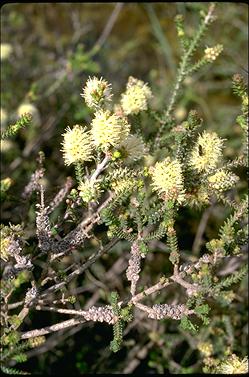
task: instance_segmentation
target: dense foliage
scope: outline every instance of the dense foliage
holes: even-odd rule
[[[248,367],[247,354],[247,271],[248,205],[246,192],[248,99],[247,87],[243,76],[225,62],[223,68],[219,62],[228,49],[225,40],[210,39],[216,24],[227,24],[214,3],[190,5],[168,4],[117,4],[112,6],[112,12],[99,38],[90,33],[84,46],[80,42],[92,24],[81,25],[80,6],[71,4],[39,5],[7,5],[2,10],[2,28],[6,34],[11,30],[22,30],[1,44],[2,75],[1,142],[2,158],[1,201],[1,370],[8,374],[53,374],[60,364],[62,373],[67,374],[69,370],[79,374],[108,373],[197,373],[226,374],[246,373]],[[152,69],[147,77],[142,58],[135,64],[132,60],[135,48],[139,50],[144,41],[143,28],[139,39],[131,39],[114,53],[116,39],[108,39],[118,17],[136,7],[146,13],[157,44],[154,48],[157,52],[164,77],[164,56],[170,81],[160,78],[159,69]],[[47,31],[43,11],[49,24],[58,14],[58,8],[72,11],[73,34],[70,38],[60,28]],[[174,17],[174,42],[178,36],[177,53],[173,51],[155,11],[166,10]],[[226,90],[236,105],[231,113],[229,104],[213,103],[204,88],[208,83],[213,91]],[[229,5],[228,14],[243,28],[242,6]],[[28,27],[24,21],[24,14],[30,14],[29,26],[36,24],[37,30],[28,40],[22,41]],[[117,67],[124,57],[128,63],[119,74]],[[233,38],[244,43],[244,29]],[[91,12],[97,5],[84,4],[84,10]],[[63,11],[60,19],[69,27],[67,17]],[[44,65],[43,49],[48,51]],[[39,43],[40,49],[35,49],[32,43]],[[223,88],[225,74],[228,88]],[[23,64],[17,62],[23,55]],[[108,60],[113,57],[113,66]]]

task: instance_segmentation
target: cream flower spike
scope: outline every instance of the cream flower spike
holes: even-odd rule
[[[130,76],[127,84],[125,93],[122,94],[121,99],[121,105],[123,110],[126,115],[133,114],[137,114],[142,111],[147,110],[148,106],[148,100],[152,97],[152,93],[150,88],[149,88],[148,84],[131,76]]]
[[[153,190],[158,191],[159,194],[161,194],[162,198],[166,200],[176,200],[180,205],[185,199],[185,194],[183,178],[181,165],[178,160],[171,160],[168,156],[166,159],[160,162],[157,162],[153,168],[151,168],[152,178],[153,183],[152,184]]]
[[[95,117],[92,121],[92,129],[91,131],[94,143],[98,147],[104,151],[106,151],[112,147],[117,147],[128,135],[130,130],[130,126],[127,121],[126,117],[121,117],[115,114],[113,114],[108,110],[103,110],[101,109],[95,113]]]
[[[106,102],[111,101],[112,96],[111,91],[111,84],[110,84],[105,80],[101,77],[100,79],[96,77],[91,78],[89,77],[84,88],[83,87],[83,92],[81,95],[84,99],[86,103],[89,108],[100,108],[102,104]]]
[[[62,148],[63,156],[66,165],[74,164],[75,163],[89,161],[93,159],[93,145],[91,136],[90,132],[80,125],[76,125],[71,129],[68,127],[63,135],[64,139],[62,144]]]

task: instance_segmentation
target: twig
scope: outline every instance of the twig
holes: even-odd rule
[[[124,4],[122,3],[117,3],[115,6],[115,7],[109,18],[107,23],[103,31],[92,50],[95,51],[99,51],[99,50],[103,45],[110,34],[118,17],[121,10]]]
[[[58,331],[62,329],[64,329],[68,327],[74,326],[78,324],[86,322],[87,321],[83,318],[75,318],[73,319],[67,320],[50,326],[42,327],[44,328],[28,331],[26,332],[21,334],[21,339],[26,339],[44,335],[49,333]]]
[[[172,284],[168,279],[162,278],[159,281],[159,282],[152,286],[140,293],[132,297],[132,299],[128,302],[136,304],[136,302],[137,302],[141,300],[147,296],[159,291],[160,290],[171,284]]]
[[[107,165],[110,160],[110,156],[108,155],[106,155],[102,162],[99,164],[97,166],[95,171],[90,178],[90,182],[93,183],[101,173],[107,166]]]
[[[195,37],[192,41],[188,49],[185,54],[184,54],[178,70],[177,78],[167,110],[164,113],[161,120],[161,126],[158,131],[155,141],[155,147],[158,148],[160,147],[162,132],[164,131],[164,127],[173,109],[182,83],[186,75],[186,70],[188,63],[189,65],[189,60],[200,40],[207,26],[212,19],[215,6],[215,4],[211,3],[207,14],[205,18],[201,24],[199,29]]]

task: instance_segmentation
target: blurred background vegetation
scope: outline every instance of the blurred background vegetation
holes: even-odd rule
[[[154,94],[153,105],[154,109],[163,109],[166,105],[173,85],[180,56],[180,47],[177,39],[174,17],[181,12],[185,18],[187,31],[191,37],[198,23],[200,12],[207,9],[208,3],[179,3],[47,3],[5,4],[1,9],[1,129],[14,122],[26,107],[32,105],[33,126],[21,131],[15,138],[3,142],[1,148],[1,164],[2,178],[10,176],[15,181],[10,191],[11,200],[4,203],[2,210],[2,222],[18,224],[24,220],[18,204],[19,196],[35,168],[38,153],[41,149],[45,154],[46,179],[45,183],[48,200],[53,197],[68,175],[73,175],[73,170],[64,166],[60,150],[63,131],[69,125],[90,123],[92,112],[86,107],[80,94],[89,75],[102,76],[113,84],[114,99],[118,99],[130,75],[148,82]],[[232,75],[238,72],[247,78],[248,60],[248,9],[245,3],[219,3],[216,11],[217,19],[210,28],[203,43],[203,48],[223,44],[223,53],[212,66],[208,66],[184,81],[184,89],[177,104],[174,115],[180,123],[186,119],[189,109],[196,109],[204,119],[204,128],[215,130],[221,137],[228,139],[225,152],[228,159],[235,157],[241,143],[241,129],[236,124],[236,117],[239,113],[240,105],[238,98],[232,93]],[[131,329],[127,338],[127,347],[118,354],[110,356],[109,345],[112,329],[99,325],[82,326],[82,331],[68,333],[67,338],[59,345],[54,335],[54,345],[48,353],[32,354],[26,365],[39,373],[55,373],[59,366],[61,374],[76,373],[88,373],[129,372],[127,361],[135,358],[127,351],[138,346],[141,353],[132,373],[163,373],[169,369],[168,358],[182,365],[182,373],[199,371],[198,354],[193,345],[192,353],[186,356],[189,346],[184,337],[179,339],[181,353],[169,348],[175,347],[174,334],[177,325],[166,320],[168,336],[160,323],[146,330],[136,323],[137,329]],[[181,232],[180,245],[184,250],[191,249],[202,213],[183,212],[179,221],[187,231]],[[111,266],[127,246],[119,243],[109,259],[105,259],[82,280],[82,285],[96,280]],[[206,240],[216,236],[217,228],[225,217],[217,208],[216,212],[211,214],[205,234]],[[146,268],[153,282],[153,274],[158,274],[162,261],[159,254]],[[36,197],[29,204],[27,223],[34,224]],[[117,288],[122,291],[122,282],[117,278],[104,282],[110,290]],[[147,120],[144,125],[145,134],[150,132],[150,125]],[[53,320],[53,314],[44,314],[50,324]],[[241,339],[241,355],[245,346],[245,338]],[[242,179],[241,188],[245,191],[246,183]],[[106,288],[94,286],[104,293]],[[144,344],[149,345],[143,355]],[[39,324],[38,319],[34,317],[34,324]],[[35,235],[35,229],[30,229],[30,233]],[[241,177],[245,174],[242,168]]]

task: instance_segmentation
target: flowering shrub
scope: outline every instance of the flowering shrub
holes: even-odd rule
[[[226,143],[217,133],[202,129],[204,123],[195,110],[191,111],[179,126],[172,115],[182,83],[187,76],[216,60],[222,51],[222,46],[207,47],[197,62],[194,53],[200,46],[201,39],[214,18],[215,5],[211,4],[200,22],[199,28],[192,40],[187,37],[181,16],[176,18],[177,30],[183,50],[175,86],[167,108],[160,111],[152,109],[153,92],[148,83],[130,76],[123,94],[114,102],[110,84],[104,78],[92,77],[85,84],[81,96],[92,112],[90,124],[68,126],[62,136],[61,150],[65,165],[74,169],[75,178],[68,177],[64,185],[52,198],[48,198],[44,181],[46,177],[44,154],[40,152],[36,169],[23,189],[22,200],[27,206],[34,192],[40,200],[36,204],[35,235],[31,233],[32,224],[1,224],[2,281],[1,286],[1,368],[4,373],[18,373],[14,365],[27,360],[26,350],[33,347],[46,347],[50,334],[91,322],[105,323],[113,328],[113,338],[110,343],[110,349],[114,354],[129,346],[125,341],[126,329],[141,319],[149,324],[149,334],[152,344],[160,344],[161,340],[153,323],[167,323],[170,328],[172,322],[179,322],[177,339],[191,337],[193,348],[201,353],[201,370],[205,373],[246,373],[247,358],[243,355],[236,355],[236,348],[227,337],[232,333],[233,321],[226,309],[236,301],[236,286],[246,275],[245,259],[247,204],[246,196],[238,195],[239,175],[232,170],[246,166],[246,150],[247,93],[242,78],[236,74],[233,80],[234,90],[242,99],[242,111],[237,121],[243,131],[244,138],[236,159],[226,161],[224,154]],[[178,218],[185,209],[208,211],[222,205],[227,209],[227,216],[216,237],[204,243],[202,225],[198,229],[197,247],[190,254],[179,242]],[[79,298],[82,287],[79,277],[88,272],[90,279],[95,280],[89,271],[101,257],[107,258],[111,251],[120,253],[119,245],[125,245],[121,270],[113,271],[111,276],[124,281],[113,290],[102,284],[102,294],[92,293],[91,305],[83,303]],[[37,328],[32,328],[32,314],[45,311],[56,313],[58,322]],[[2,134],[3,139],[13,136],[24,127],[28,127],[34,115],[24,112],[15,124],[8,127]],[[154,255],[161,248],[167,265],[158,266],[158,275],[155,281],[149,277],[149,267]],[[1,200],[7,203],[9,190],[14,183],[9,176],[1,180]],[[149,117],[152,131],[147,139],[142,131],[143,117]],[[59,320],[60,315],[71,316],[66,320]],[[213,338],[220,334],[220,343]],[[171,371],[180,372],[170,365]]]

